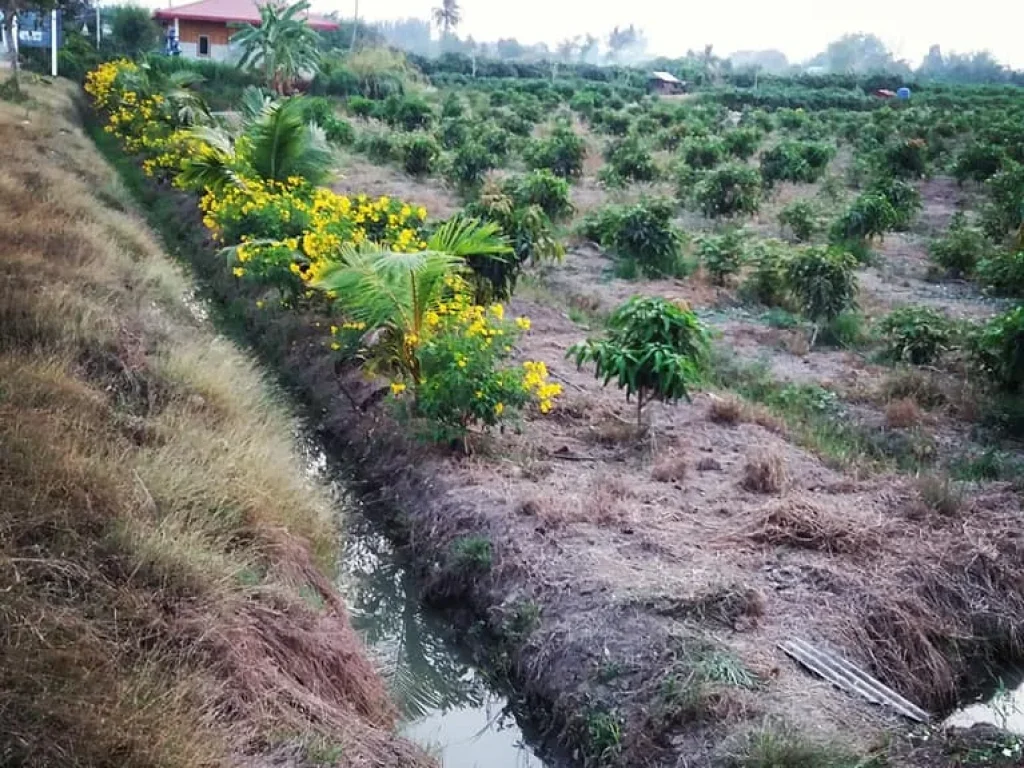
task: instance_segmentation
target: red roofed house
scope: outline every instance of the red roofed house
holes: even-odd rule
[[[201,59],[207,58],[220,61],[233,61],[240,54],[229,42],[232,35],[244,24],[258,25],[261,20],[259,6],[265,4],[250,0],[199,0],[184,5],[156,10],[153,17],[167,29],[173,28],[182,56]],[[307,20],[310,26],[319,31],[336,30],[339,26],[337,21],[309,13]]]

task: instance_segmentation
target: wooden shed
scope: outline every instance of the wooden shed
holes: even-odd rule
[[[648,90],[652,93],[656,93],[662,95],[670,95],[687,93],[687,84],[670,73],[662,71],[656,71],[651,73],[648,79]]]

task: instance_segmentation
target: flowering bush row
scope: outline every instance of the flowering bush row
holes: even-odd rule
[[[471,286],[457,274],[464,262],[453,257],[443,265],[447,275],[427,296],[420,295],[417,274],[404,278],[404,265],[443,248],[428,237],[425,209],[386,197],[342,196],[297,175],[272,180],[235,168],[229,184],[203,187],[199,202],[205,228],[234,256],[233,275],[277,289],[288,306],[321,294],[347,317],[331,327],[330,348],[347,355],[358,351],[372,372],[390,376],[392,397],[405,401],[414,414],[427,420],[433,439],[463,439],[472,427],[490,428],[513,420],[522,409],[534,403],[540,413],[548,413],[562,388],[550,382],[543,362],[511,363],[515,341],[529,328],[529,319],[507,320],[503,305],[475,305]],[[139,159],[147,176],[183,187],[191,163],[206,162],[220,151],[209,145],[203,133],[189,130],[170,101],[159,93],[142,94],[132,85],[139,72],[136,64],[123,60],[103,64],[87,76],[85,88],[98,112],[106,118],[105,130]],[[378,286],[396,279],[411,279],[410,285]],[[397,288],[408,288],[411,300],[403,304]],[[244,135],[235,141],[236,149],[248,139]],[[374,303],[373,289],[385,293]],[[489,236],[470,226],[470,234]]]

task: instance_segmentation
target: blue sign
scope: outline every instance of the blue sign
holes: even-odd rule
[[[17,14],[18,31],[18,44],[20,48],[51,48],[51,12],[22,11]],[[62,15],[58,10],[57,17],[57,47],[61,47],[63,42]]]

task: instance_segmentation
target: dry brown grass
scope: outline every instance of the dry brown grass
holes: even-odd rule
[[[684,456],[671,455],[661,459],[656,463],[652,469],[651,474],[652,479],[658,482],[669,483],[680,483],[685,479],[688,469],[688,464]]]
[[[743,487],[751,492],[766,494],[776,494],[781,493],[787,482],[788,478],[784,461],[780,454],[761,450],[749,457],[744,469]]]
[[[760,512],[756,521],[746,534],[749,539],[760,543],[835,553],[858,553],[878,542],[876,531],[866,530],[847,519],[838,518],[808,498],[797,495],[767,504]]]
[[[916,401],[910,398],[901,398],[888,402],[885,409],[885,422],[887,427],[900,429],[909,428],[920,424],[923,417],[921,410]]]
[[[710,402],[708,410],[708,419],[715,423],[726,425],[734,425],[740,423],[751,423],[756,424],[774,433],[781,433],[785,431],[784,423],[764,406],[758,403],[752,403],[731,395],[722,396],[710,395]]]
[[[711,400],[708,412],[708,419],[715,423],[732,425],[740,422],[744,414],[744,405],[742,401],[736,397],[730,396],[721,397],[717,396],[711,396]]]
[[[390,733],[394,715],[328,576],[334,550],[332,514],[325,491],[308,483],[291,440],[293,422],[240,351],[196,323],[183,301],[190,288],[131,209],[114,173],[75,122],[69,90],[52,85],[32,89],[37,103],[27,110],[0,103],[0,234],[6,246],[0,261],[0,651],[0,749],[5,763],[39,766],[207,766],[234,763],[235,756],[311,735],[344,745],[344,762],[362,765],[418,765],[424,758]]]

